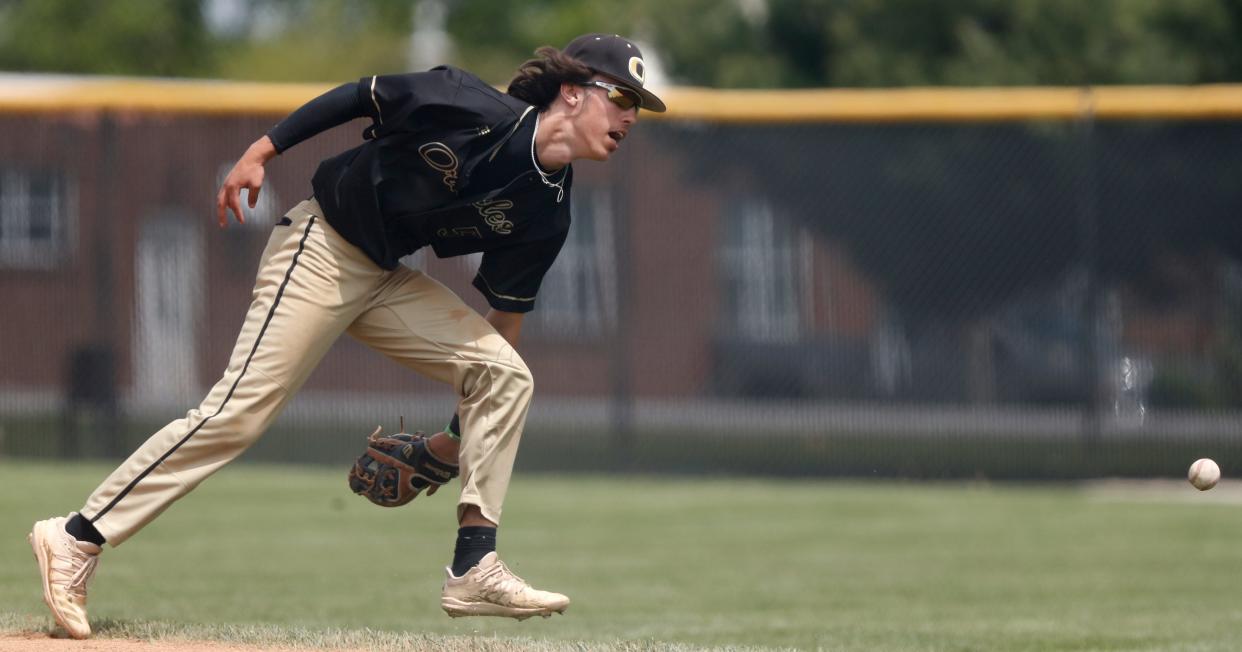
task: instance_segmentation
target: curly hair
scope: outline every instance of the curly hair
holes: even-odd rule
[[[522,63],[508,87],[507,93],[512,96],[535,106],[541,111],[547,108],[558,95],[560,87],[564,82],[578,84],[588,82],[594,74],[591,69],[579,61],[550,46],[542,46],[535,51],[537,57]]]

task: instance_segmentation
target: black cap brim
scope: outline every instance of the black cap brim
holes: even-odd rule
[[[640,96],[641,100],[640,108],[646,110],[654,112],[661,113],[666,111],[666,106],[663,101],[651,92],[643,88],[634,86],[613,76],[602,73],[599,74],[628,89],[631,90]]]
[[[666,107],[663,101],[651,92],[641,88],[634,89],[642,98],[641,108],[653,112],[661,113],[666,111]]]

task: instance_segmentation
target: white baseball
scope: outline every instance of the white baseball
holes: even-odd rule
[[[1207,458],[1203,458],[1195,461],[1191,466],[1188,473],[1188,480],[1195,487],[1201,491],[1205,491],[1215,487],[1220,478],[1221,474],[1219,467],[1212,459]]]

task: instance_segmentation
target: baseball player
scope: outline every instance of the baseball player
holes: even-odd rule
[[[615,35],[587,34],[560,50],[546,46],[521,66],[504,94],[464,71],[445,66],[419,73],[370,77],[338,87],[302,106],[250,146],[228,175],[217,197],[217,219],[224,228],[228,210],[243,223],[239,192],[244,187],[254,208],[268,160],[303,140],[355,118],[369,118],[361,145],[323,161],[312,178],[313,196],[293,207],[275,227],[261,258],[251,303],[226,371],[200,405],[154,434],[91,493],[78,513],[37,522],[29,536],[42,577],[45,600],[58,623],[75,639],[90,636],[85,593],[104,544],[120,545],[260,437],[338,337],[345,332],[413,370],[451,385],[460,398],[449,427],[429,438],[420,434],[373,435],[350,475],[350,486],[377,504],[395,507],[460,475],[457,544],[443,587],[441,607],[451,616],[488,615],[520,618],[563,612],[570,602],[565,595],[537,590],[512,573],[496,555],[496,531],[533,388],[530,372],[516,350],[524,314],[534,308],[537,290],[570,229],[571,162],[580,159],[607,160],[634,126],[639,108],[663,112],[664,104],[645,87],[642,53],[632,42]],[[433,278],[399,264],[399,259],[427,245],[440,257],[483,252],[474,284],[491,307],[483,317]]]

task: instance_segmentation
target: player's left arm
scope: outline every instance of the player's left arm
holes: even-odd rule
[[[484,318],[513,348],[517,349],[524,317],[534,306],[534,300],[544,275],[555,259],[565,240],[565,232],[532,246],[490,251],[484,254],[473,284],[488,298],[489,309]],[[446,433],[452,433],[453,438],[460,438],[460,418],[455,414],[444,432],[431,438],[429,444],[437,454],[449,452],[450,446],[455,460],[456,442],[448,445]]]
[[[525,313],[503,311],[491,308],[484,317],[509,343],[516,349],[519,341],[522,323]]]

